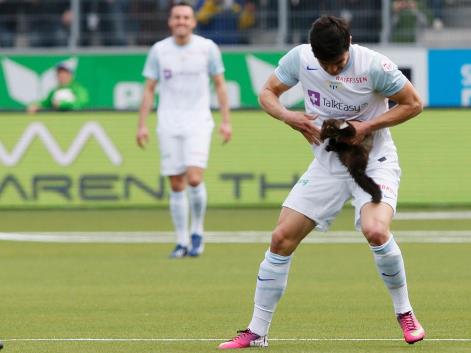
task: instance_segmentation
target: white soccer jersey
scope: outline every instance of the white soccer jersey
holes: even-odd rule
[[[209,77],[225,72],[220,52],[214,41],[193,34],[189,43],[183,46],[176,44],[173,37],[169,37],[154,44],[150,50],[143,71],[144,77],[158,81],[159,97],[158,112],[158,130],[176,133],[187,132],[199,127],[213,127],[214,124],[210,110],[210,86]]]
[[[381,54],[367,48],[357,45],[351,45],[349,50],[350,56],[347,65],[340,74],[333,76],[324,71],[312,52],[310,45],[304,44],[294,48],[281,59],[274,73],[279,80],[289,86],[293,86],[300,81],[305,95],[305,109],[308,114],[319,115],[315,122],[316,126],[320,127],[325,119],[332,118],[355,119],[361,121],[370,120],[387,111],[388,106],[386,97],[393,95],[400,91],[408,80],[389,59]],[[368,167],[373,167],[386,160],[397,161],[396,149],[389,130],[385,128],[375,132],[373,146],[370,156]],[[325,151],[326,142],[318,146],[313,144],[314,153],[317,161],[332,173],[337,174],[347,174],[346,168],[340,163],[335,153]]]

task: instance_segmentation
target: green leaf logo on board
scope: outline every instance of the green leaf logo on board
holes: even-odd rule
[[[41,74],[38,74],[29,68],[5,57],[2,61],[2,66],[6,84],[10,97],[19,103],[26,105],[40,100],[47,96],[48,93],[57,86],[57,82],[55,65],[45,71]],[[62,62],[75,70],[78,64],[78,58],[71,58]]]

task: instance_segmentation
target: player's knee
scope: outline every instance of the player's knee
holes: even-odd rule
[[[378,246],[383,244],[387,242],[390,236],[389,227],[383,223],[378,221],[372,221],[362,225],[362,231],[364,235],[368,241],[371,245]]]
[[[189,178],[188,183],[191,187],[195,187],[199,185],[202,182],[201,179],[190,179]]]
[[[202,176],[197,174],[188,174],[187,177],[187,181],[190,186],[195,187],[199,185],[202,181]]]
[[[271,247],[272,252],[282,255],[290,255],[292,251],[291,249],[292,245],[292,243],[289,238],[288,235],[287,231],[282,227],[277,227],[273,232],[272,234]]]

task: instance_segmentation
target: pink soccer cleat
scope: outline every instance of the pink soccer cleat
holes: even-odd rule
[[[267,336],[260,336],[252,332],[248,329],[241,331],[237,331],[238,335],[229,341],[222,343],[217,347],[220,349],[232,349],[254,347],[268,347],[268,341]]]
[[[400,325],[403,332],[405,341],[410,344],[423,340],[425,336],[425,332],[421,325],[416,318],[412,311],[397,315],[397,319]]]

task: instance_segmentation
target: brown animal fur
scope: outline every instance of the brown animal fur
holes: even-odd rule
[[[373,137],[370,135],[366,137],[362,144],[358,145],[347,144],[341,141],[341,137],[349,138],[355,136],[356,131],[353,125],[347,121],[339,119],[328,119],[323,122],[320,137],[322,142],[329,137],[329,141],[325,150],[337,152],[339,159],[347,168],[352,177],[361,188],[372,196],[372,203],[380,203],[382,195],[380,188],[373,179],[366,174],[369,153],[372,147],[372,143]]]

